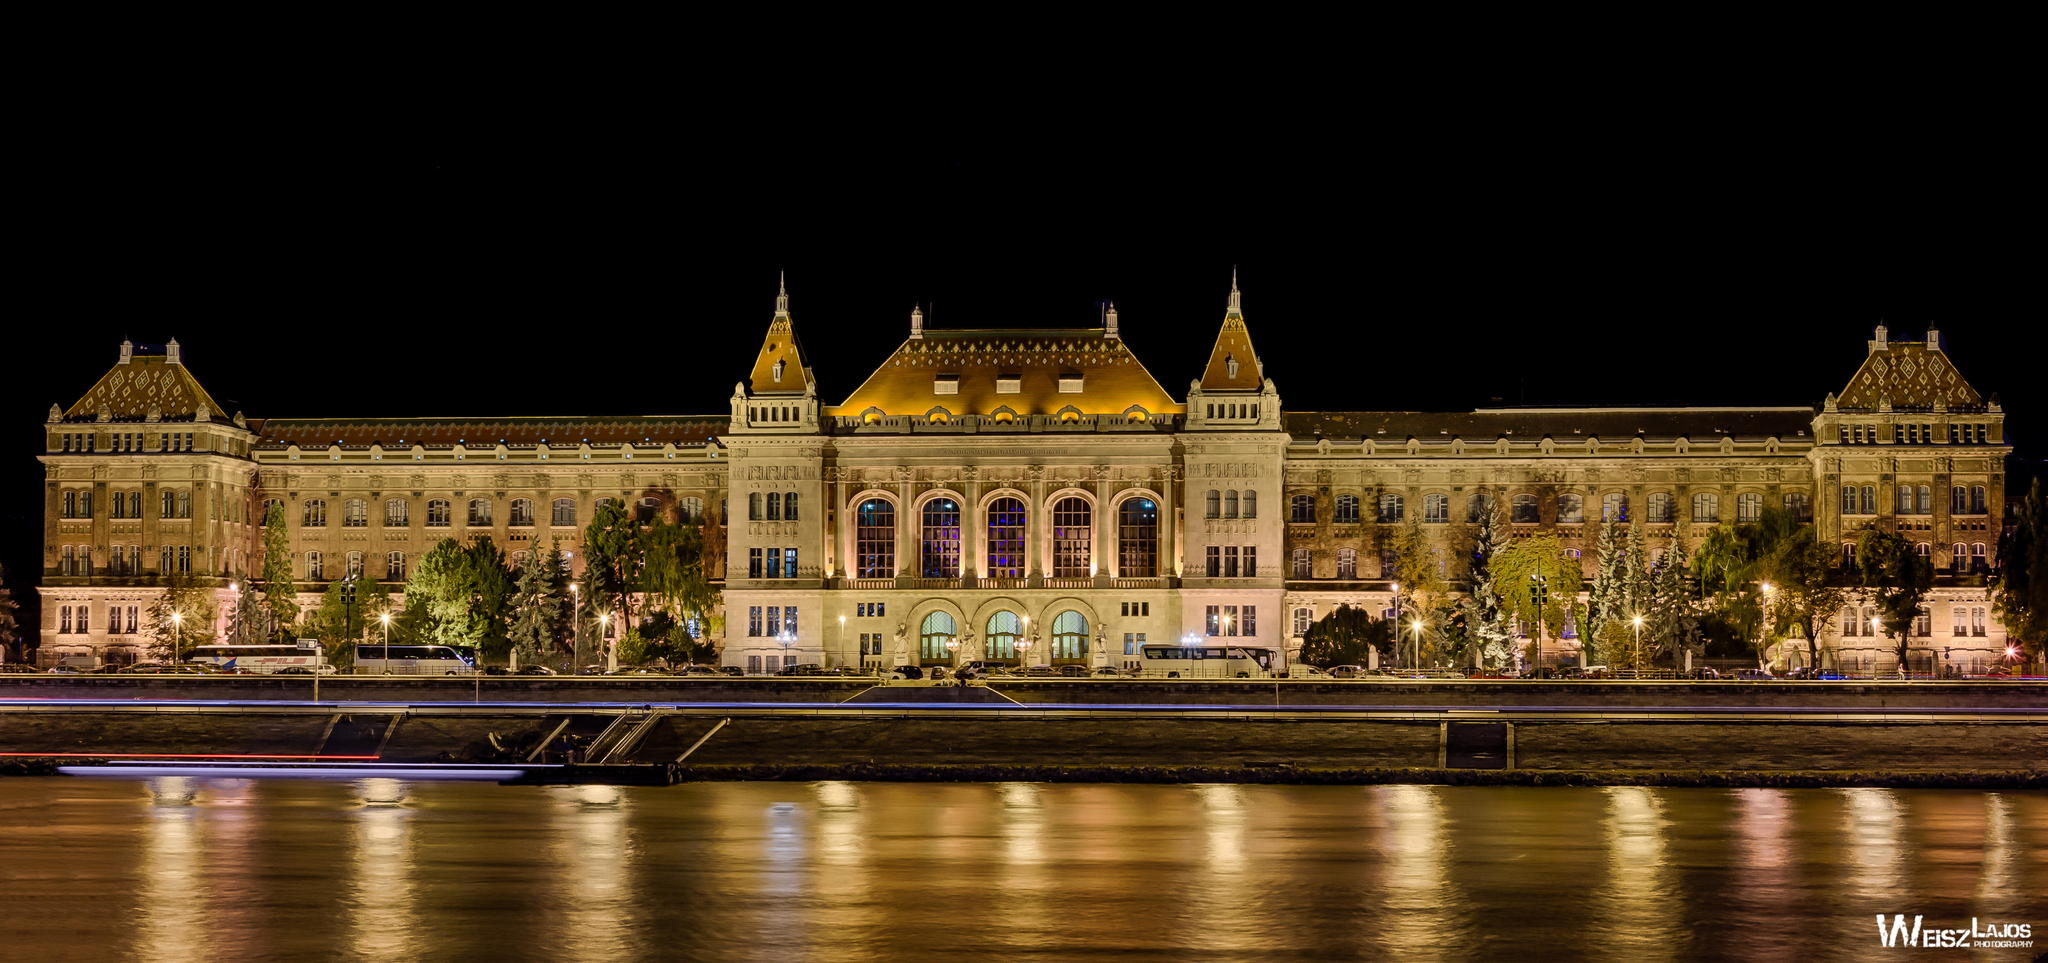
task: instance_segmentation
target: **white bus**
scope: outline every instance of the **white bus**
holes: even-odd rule
[[[292,668],[323,674],[331,673],[333,669],[326,662],[323,652],[316,643],[312,645],[212,645],[195,647],[186,660],[211,664],[223,670],[269,674]]]
[[[1267,678],[1272,667],[1278,664],[1276,653],[1271,649],[1241,646],[1149,644],[1141,647],[1140,676],[1154,678]]]
[[[470,674],[476,670],[472,656],[467,658],[455,647],[439,645],[384,645],[380,643],[358,643],[355,648],[354,665],[356,674],[449,675]]]

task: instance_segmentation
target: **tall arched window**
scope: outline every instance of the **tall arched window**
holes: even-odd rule
[[[1133,497],[1122,502],[1119,509],[1119,566],[1117,574],[1122,577],[1141,578],[1156,577],[1158,572],[1159,536],[1159,516],[1157,504],[1151,498]]]
[[[896,520],[895,506],[886,499],[872,498],[861,503],[856,512],[856,578],[893,578],[896,574],[895,549]]]
[[[1085,500],[1074,495],[1060,500],[1054,505],[1052,520],[1053,577],[1092,577],[1091,564],[1093,525],[1091,505]]]
[[[986,644],[986,658],[994,660],[1013,660],[1017,658],[1015,645],[1022,633],[1021,619],[1017,613],[1005,610],[994,613],[987,621],[984,633]]]
[[[426,526],[431,527],[448,527],[451,523],[451,504],[448,500],[440,499],[431,499],[427,504],[427,517]]]
[[[1625,493],[1617,492],[1610,492],[1602,496],[1601,516],[1603,520],[1612,520],[1618,522],[1625,522],[1629,520],[1628,505],[1628,498]]]
[[[1965,514],[1967,510],[1967,489],[1963,486],[1954,486],[1951,490],[1951,514]]]
[[[367,501],[362,499],[349,499],[344,502],[344,527],[367,527],[368,514],[367,509]]]
[[[1924,515],[1932,513],[1931,487],[1927,485],[1918,485],[1916,489],[1916,513]]]
[[[1025,577],[1026,535],[1027,515],[1024,503],[1015,497],[1001,497],[990,502],[986,509],[987,527],[986,572],[987,577],[1015,579]]]
[[[1899,514],[1913,514],[1913,486],[1906,484],[1899,484],[1896,489],[1895,512]]]
[[[781,520],[781,492],[768,492],[766,496],[766,520]]]
[[[1334,500],[1333,513],[1333,524],[1359,524],[1361,520],[1360,500],[1356,494],[1338,494]]]
[[[1242,492],[1241,505],[1241,517],[1250,519],[1257,518],[1256,501],[1256,491],[1247,489]]]
[[[1336,556],[1337,578],[1343,580],[1349,580],[1357,578],[1357,552],[1355,548],[1338,548]]]
[[[1528,493],[1521,493],[1513,496],[1511,502],[1511,520],[1515,523],[1535,523],[1540,521],[1540,515],[1536,495]]]
[[[1085,616],[1073,609],[1059,614],[1053,621],[1051,659],[1054,663],[1065,662],[1078,662],[1086,659],[1088,654],[1088,622]]]
[[[402,581],[406,578],[405,556],[403,552],[395,551],[387,553],[385,581]]]
[[[1986,486],[1972,486],[1970,490],[1970,514],[1986,514]]]
[[[467,523],[471,526],[490,526],[492,522],[492,504],[489,499],[478,498],[469,500],[468,507]]]
[[[1223,518],[1239,518],[1239,492],[1235,490],[1230,490],[1224,493]]]
[[[384,523],[386,527],[406,527],[409,523],[409,504],[405,499],[399,498],[386,500],[386,511]]]
[[[1698,493],[1693,496],[1691,522],[1719,522],[1718,495],[1711,493]]]
[[[1583,498],[1580,494],[1567,492],[1559,495],[1557,499],[1557,522],[1561,524],[1581,524],[1584,520],[1584,509]]]
[[[1812,515],[1810,496],[1806,493],[1794,492],[1783,495],[1784,508],[1794,521],[1803,522],[1811,521]]]
[[[1315,523],[1315,502],[1313,496],[1305,494],[1296,494],[1289,498],[1290,510],[1289,523]]]
[[[1424,495],[1424,523],[1439,524],[1448,523],[1449,517],[1449,496],[1441,493],[1433,493]]]
[[[763,495],[758,492],[752,492],[748,494],[749,520],[761,520],[765,518],[763,506]]]
[[[681,499],[678,504],[678,518],[680,522],[688,524],[701,524],[704,520],[704,502],[701,498],[693,496]],[[794,499],[793,492],[789,498]]]
[[[553,501],[551,524],[555,526],[574,526],[576,522],[576,510],[574,500],[569,498],[558,498]]]
[[[167,488],[160,491],[160,518],[175,518],[175,498],[173,490]]]
[[[142,518],[141,510],[142,498],[141,492],[137,491],[129,493],[129,518]]]
[[[516,527],[532,527],[533,521],[532,501],[524,498],[517,498],[512,500],[509,506],[509,525]]]
[[[1468,499],[1467,524],[1478,524],[1489,510],[1490,504],[1489,494],[1481,492],[1472,494]]]
[[[324,576],[323,554],[317,551],[308,551],[306,555],[306,579],[311,580],[322,580]]]
[[[946,612],[935,611],[927,615],[921,622],[919,657],[923,663],[950,663],[955,651],[946,645],[957,638],[956,621]]]
[[[345,574],[351,576],[360,576],[363,572],[363,552],[347,552],[345,559]]]
[[[1762,495],[1754,492],[1747,492],[1737,495],[1737,522],[1752,523],[1760,520],[1762,501]]]
[[[1865,485],[1860,487],[1860,507],[1859,514],[1872,515],[1876,514],[1876,503],[1875,486]]]
[[[798,509],[798,492],[786,492],[784,496],[784,520],[793,521],[799,520]]]
[[[1405,516],[1405,499],[1397,493],[1381,493],[1378,502],[1378,520],[1382,523],[1394,523],[1402,521]]]
[[[321,527],[325,525],[325,505],[324,500],[315,499],[304,502],[302,516],[302,527]],[[175,517],[175,515],[170,515],[166,517]],[[170,493],[166,492],[167,498]]]
[[[1670,493],[1664,492],[1656,492],[1648,495],[1647,500],[1648,521],[1654,523],[1668,523],[1672,521],[1672,497]]]
[[[961,571],[961,512],[958,502],[951,498],[939,497],[930,499],[923,505],[921,513],[920,570],[924,578],[957,578]]]
[[[1206,492],[1205,501],[1205,517],[1212,519],[1221,517],[1221,495],[1219,491],[1213,489]]]

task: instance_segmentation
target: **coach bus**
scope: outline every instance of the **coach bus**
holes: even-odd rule
[[[473,656],[466,657],[455,647],[440,645],[386,645],[379,643],[358,643],[355,648],[355,670],[357,674],[452,675],[470,674],[476,670]]]
[[[1265,678],[1277,663],[1276,653],[1270,649],[1243,646],[1211,645],[1148,644],[1141,647],[1140,676],[1159,678]]]
[[[312,647],[296,645],[214,645],[198,646],[191,651],[187,661],[211,664],[222,670],[266,674],[275,673],[291,668],[302,668],[308,671],[324,674],[334,671],[327,665],[323,651],[316,645]]]

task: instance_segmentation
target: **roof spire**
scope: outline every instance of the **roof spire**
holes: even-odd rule
[[[1113,302],[1108,303],[1104,316],[1104,334],[1105,338],[1120,339],[1117,311]]]
[[[778,293],[775,303],[775,317],[779,319],[785,319],[789,317],[788,295],[786,289],[786,272],[778,271]]]
[[[1238,286],[1237,267],[1233,265],[1231,287],[1227,308],[1226,317],[1241,317],[1241,296]]]
[[[923,335],[924,315],[920,306],[914,305],[911,315],[911,329],[910,338],[915,339],[921,339]]]

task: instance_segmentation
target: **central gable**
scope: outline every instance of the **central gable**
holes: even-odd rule
[[[1152,415],[1184,413],[1184,406],[1173,399],[1120,339],[1109,337],[1100,329],[1068,330],[1064,329],[927,331],[902,343],[874,373],[840,405],[827,410],[827,415],[857,416],[874,409],[885,415],[922,415],[938,407],[955,415],[974,414],[987,415],[1006,408],[1020,417],[1035,414],[1052,415],[1071,407],[1084,415],[1119,414],[1137,407]]]

